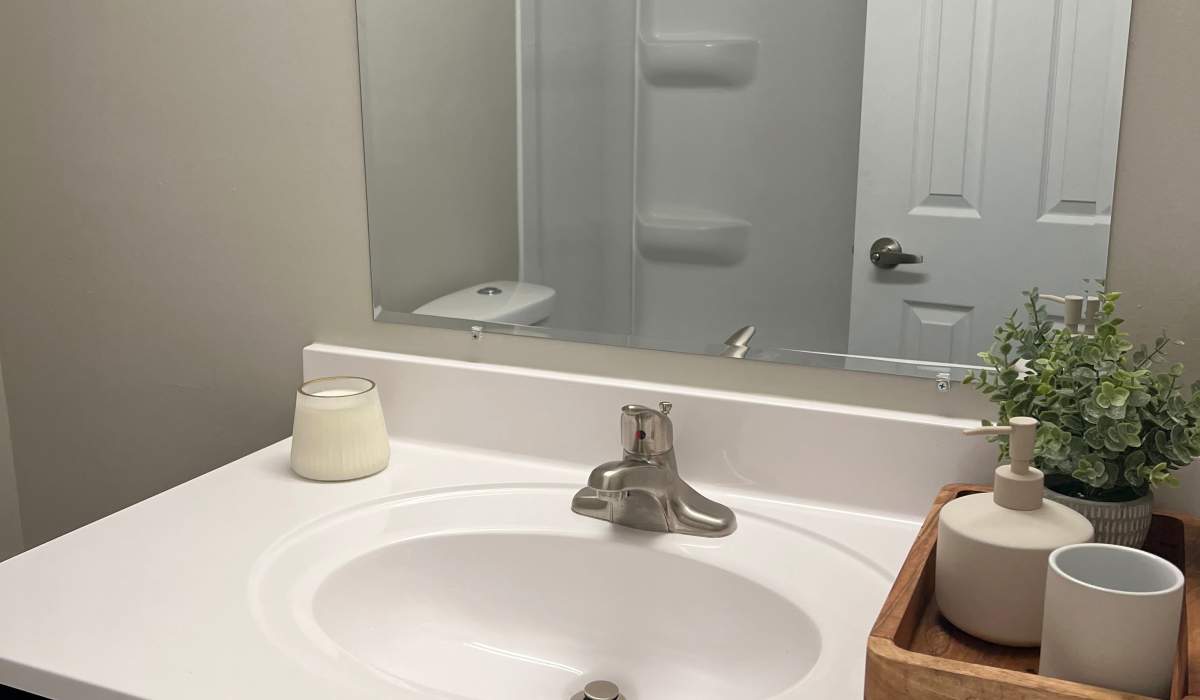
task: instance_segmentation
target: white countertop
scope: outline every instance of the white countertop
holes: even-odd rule
[[[288,441],[283,441],[0,564],[0,682],[53,698],[328,698],[371,697],[349,689],[336,678],[306,668],[269,640],[254,615],[249,582],[262,555],[285,535],[325,514],[380,497],[438,487],[492,484],[501,472],[505,482],[580,484],[591,465],[544,462],[524,457],[395,441],[389,469],[375,476],[347,483],[317,483],[296,478],[288,468]],[[854,514],[714,488],[709,493],[736,508],[752,507],[756,513],[788,520],[803,510],[805,528],[832,538],[843,538],[847,529],[869,529],[871,537],[856,538],[858,554],[888,571],[897,571],[918,526],[914,520]],[[399,691],[396,697],[418,697]]]
[[[969,421],[860,407],[315,345],[304,350],[305,377],[357,375],[377,381],[392,442],[391,466],[381,474],[348,483],[317,483],[297,478],[289,469],[289,442],[280,442],[0,564],[0,683],[54,698],[289,698],[449,697],[390,684],[361,683],[361,659],[312,635],[279,634],[280,628],[312,627],[313,600],[273,594],[279,581],[298,581],[296,568],[281,568],[271,552],[287,551],[298,567],[315,567],[295,539],[370,503],[420,500],[414,493],[435,489],[539,484],[535,509],[544,526],[586,538],[625,538],[608,523],[576,516],[569,509],[570,496],[595,465],[620,456],[617,428],[620,405],[672,401],[680,474],[703,494],[733,508],[746,527],[719,543],[698,544],[682,534],[633,546],[682,548],[735,562],[764,586],[791,595],[820,628],[822,656],[807,678],[781,697],[826,700],[861,695],[866,633],[934,495],[944,483],[987,480],[994,465],[994,448],[959,434]],[[365,521],[332,547],[332,557],[351,556],[393,526],[387,516]],[[782,544],[768,532],[790,532],[813,547]],[[835,566],[841,569],[852,585],[839,588]],[[442,579],[456,571],[436,561]],[[445,527],[461,527],[449,509]]]

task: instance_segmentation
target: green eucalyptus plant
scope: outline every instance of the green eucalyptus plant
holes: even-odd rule
[[[1186,394],[1178,387],[1185,368],[1177,363],[1164,369],[1165,351],[1172,342],[1165,334],[1151,347],[1134,348],[1115,313],[1119,292],[1101,293],[1094,334],[1073,333],[1053,325],[1035,289],[1025,293],[1027,321],[1018,321],[1016,311],[995,330],[993,346],[979,355],[991,369],[969,374],[963,382],[973,384],[998,405],[999,424],[1007,424],[1012,417],[1027,416],[1040,420],[1034,451],[1038,466],[1047,476],[1047,486],[1064,494],[1092,500],[1117,501],[1134,499],[1162,485],[1178,485],[1173,471],[1190,464],[1200,453],[1200,381],[1193,383]],[[999,436],[1001,459],[1008,458],[1008,437]]]

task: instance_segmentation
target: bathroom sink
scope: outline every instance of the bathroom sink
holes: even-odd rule
[[[809,671],[820,654],[820,635],[810,617],[782,596],[726,570],[688,558],[603,539],[515,533],[473,533],[425,537],[380,548],[341,567],[317,590],[313,613],[320,627],[349,653],[380,671],[426,686],[470,697],[565,697],[582,686],[579,677],[600,675],[639,697],[689,697],[771,697],[794,683]]]
[[[861,684],[862,645],[891,577],[848,547],[806,529],[801,522],[787,522],[739,508],[739,531],[721,540],[634,531],[571,513],[572,486],[528,485],[434,491],[371,502],[322,518],[284,537],[261,559],[252,581],[251,600],[262,628],[278,646],[307,668],[319,668],[360,689],[399,697],[568,699],[592,679],[616,682],[628,700],[834,698]]]

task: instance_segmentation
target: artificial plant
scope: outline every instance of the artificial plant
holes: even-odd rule
[[[1164,368],[1166,352],[1173,341],[1164,334],[1150,347],[1135,348],[1120,327],[1124,320],[1115,316],[1118,292],[1099,293],[1100,304],[1093,332],[1086,334],[1055,327],[1035,290],[1024,292],[1027,320],[1018,321],[1016,310],[995,331],[992,347],[979,355],[991,369],[968,374],[963,383],[974,384],[998,406],[999,424],[1007,424],[1011,417],[1029,416],[1040,420],[1035,447],[1037,465],[1047,476],[1047,485],[1064,494],[1094,500],[1117,501],[1134,499],[1162,485],[1178,485],[1174,472],[1200,455],[1200,381],[1193,383],[1186,394],[1179,385],[1185,368],[1179,362]],[[1002,460],[1008,456],[1007,437],[998,437]]]

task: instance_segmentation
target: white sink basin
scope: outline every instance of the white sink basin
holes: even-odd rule
[[[313,604],[316,620],[329,636],[357,658],[389,674],[431,688],[471,697],[567,697],[583,676],[600,675],[639,697],[770,697],[797,683],[812,667],[820,653],[821,637],[812,620],[784,597],[728,571],[684,557],[603,539],[534,534],[475,533],[426,537],[388,546],[354,560],[335,572],[318,590]]]
[[[617,682],[629,700],[841,698],[847,687],[860,687],[866,633],[890,582],[887,574],[849,549],[798,526],[738,509],[739,530],[720,540],[639,532],[578,516],[569,510],[573,488],[555,485],[443,491],[374,502],[319,520],[286,537],[263,559],[253,580],[252,601],[270,638],[307,667],[320,666],[350,685],[406,697],[565,700],[593,679]]]

